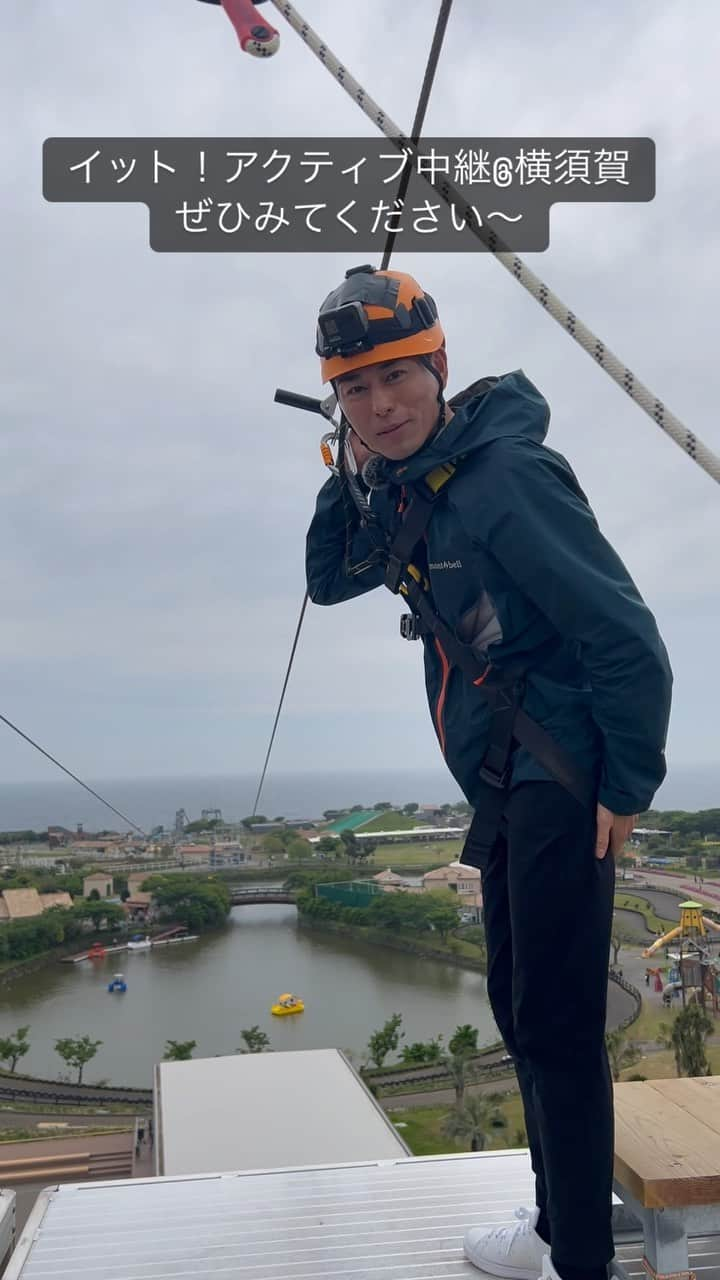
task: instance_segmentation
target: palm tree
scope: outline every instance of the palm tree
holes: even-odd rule
[[[494,1093],[487,1095],[477,1094],[469,1096],[463,1105],[455,1106],[448,1115],[443,1125],[443,1132],[445,1136],[455,1141],[469,1142],[471,1152],[484,1151],[491,1129],[506,1128],[507,1123],[499,1108],[502,1098],[502,1094]]]
[[[641,1051],[637,1045],[628,1041],[623,1031],[618,1029],[605,1034],[606,1045],[613,1081],[619,1081],[623,1070],[632,1066],[641,1058]]]
[[[468,1063],[468,1054],[464,1053],[448,1054],[444,1060],[451,1078],[456,1098],[456,1107],[462,1108],[464,1100],[464,1094],[466,1082],[466,1071]]]

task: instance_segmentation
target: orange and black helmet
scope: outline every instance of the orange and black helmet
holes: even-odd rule
[[[382,271],[366,265],[347,270],[345,281],[323,301],[318,319],[316,351],[321,358],[322,381],[328,382],[357,369],[391,360],[415,356],[426,356],[442,347],[445,340],[434,301],[410,275],[395,271]]]

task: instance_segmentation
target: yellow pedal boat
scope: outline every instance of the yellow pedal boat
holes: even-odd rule
[[[304,1002],[299,998],[289,993],[284,993],[279,997],[277,1002],[271,1008],[271,1014],[278,1016],[282,1016],[304,1012]]]

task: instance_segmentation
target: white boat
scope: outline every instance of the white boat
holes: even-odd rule
[[[147,936],[143,939],[138,938],[128,941],[127,948],[130,951],[143,951],[151,949],[152,943],[150,937],[146,935]]]

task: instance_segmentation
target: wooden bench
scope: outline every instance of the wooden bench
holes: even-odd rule
[[[615,1086],[615,1192],[642,1224],[645,1242],[644,1265],[650,1276],[688,1277],[694,1274],[689,1270],[688,1235],[720,1233],[720,1076],[624,1083]]]

